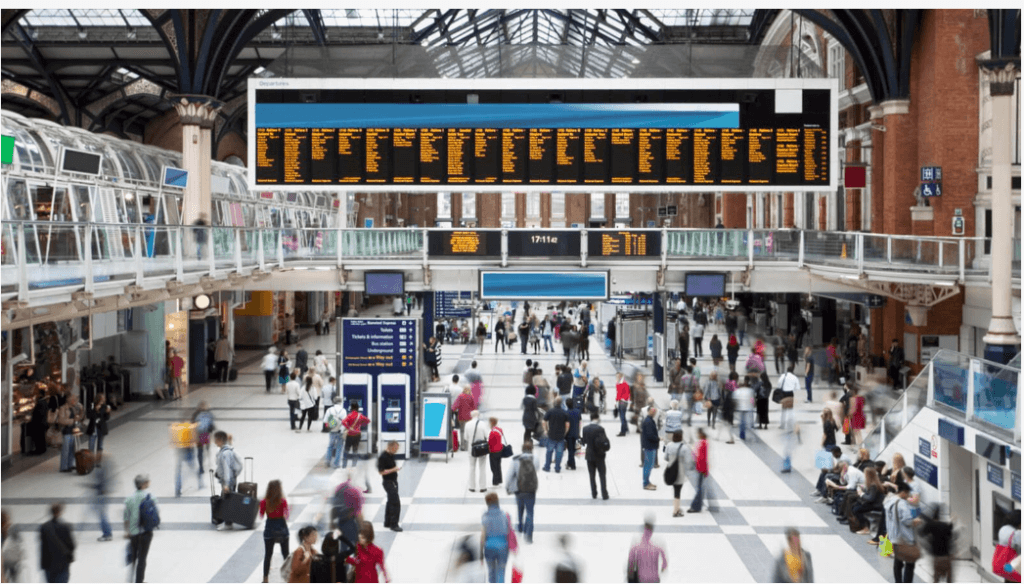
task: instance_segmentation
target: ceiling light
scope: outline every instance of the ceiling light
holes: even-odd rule
[[[271,32],[271,38],[274,40],[280,40],[282,35],[280,31],[275,28]]]
[[[84,29],[78,29],[78,38],[82,40],[86,39],[88,35],[88,32]]]
[[[127,39],[131,40],[135,40],[137,37],[137,33],[136,29],[132,28],[128,28],[126,32],[126,35]]]
[[[639,64],[640,62],[641,61],[637,58],[633,58],[631,61],[632,64]]]

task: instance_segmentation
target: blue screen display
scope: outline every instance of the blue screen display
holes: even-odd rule
[[[365,293],[369,295],[398,295],[404,293],[404,273],[400,272],[391,272],[381,273],[367,272],[365,275]]]
[[[725,274],[719,273],[717,274],[687,274],[685,280],[685,294],[689,296],[701,296],[720,297],[725,295]]]
[[[608,272],[491,272],[481,271],[481,298],[486,299],[500,300],[545,299],[608,299]]]
[[[165,167],[164,172],[164,185],[185,188],[187,187],[188,173],[186,170],[170,167]]]

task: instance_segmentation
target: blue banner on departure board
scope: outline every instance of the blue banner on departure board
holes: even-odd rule
[[[454,300],[459,299],[468,300],[472,299],[472,291],[434,291],[435,305],[434,318],[470,318],[472,315],[472,306],[454,306]]]
[[[409,404],[414,408],[417,384],[417,368],[416,364],[417,344],[416,319],[389,318],[373,319],[343,318],[341,322],[342,350],[342,373],[367,373],[373,377],[374,394],[376,397],[377,375],[384,373],[404,373],[410,376],[410,389]]]

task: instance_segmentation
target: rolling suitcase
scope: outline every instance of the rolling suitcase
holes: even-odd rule
[[[238,376],[238,370],[234,368],[230,368],[228,376],[228,381],[236,381]]]
[[[237,492],[229,492],[221,496],[221,501],[219,505],[219,511],[222,520],[249,529],[253,528],[258,514],[258,500],[254,497]]]
[[[80,433],[75,435],[75,466],[77,474],[82,475],[87,475],[93,471],[95,459],[93,453],[87,448],[83,448],[81,444],[82,437],[86,435]]]
[[[215,525],[220,525],[223,521],[221,510],[222,497],[217,493],[216,488],[217,482],[215,478],[214,470],[210,469],[209,473],[211,492],[211,522]]]
[[[258,485],[253,479],[253,458],[251,457],[244,458],[243,475],[243,482],[239,482],[237,485],[238,492],[249,496],[254,499],[258,499]]]

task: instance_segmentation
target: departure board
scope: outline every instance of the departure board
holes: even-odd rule
[[[478,256],[501,255],[501,231],[455,230],[438,231],[433,230],[428,233],[428,251],[431,256],[439,256],[472,257]]]
[[[607,80],[608,90],[574,80],[562,80],[550,89],[543,89],[544,81],[534,80],[521,89],[506,80],[423,80],[421,89],[396,88],[391,80],[336,81],[309,87],[300,79],[250,80],[251,174],[252,185],[365,185],[370,191],[398,187],[416,192],[448,187],[491,185],[501,192],[542,189],[578,192],[626,187],[645,192],[725,187],[731,190],[825,190],[836,187],[832,159],[837,122],[835,81],[823,79],[763,80],[679,80],[648,87],[643,80]]]
[[[508,256],[513,257],[555,257],[574,256],[578,259],[580,255],[580,243],[581,239],[579,231],[554,231],[545,229],[528,231],[510,230],[507,234]]]
[[[651,256],[661,256],[661,233],[655,230],[649,231],[629,230],[607,231],[590,230],[588,234],[588,256],[593,257]]]

